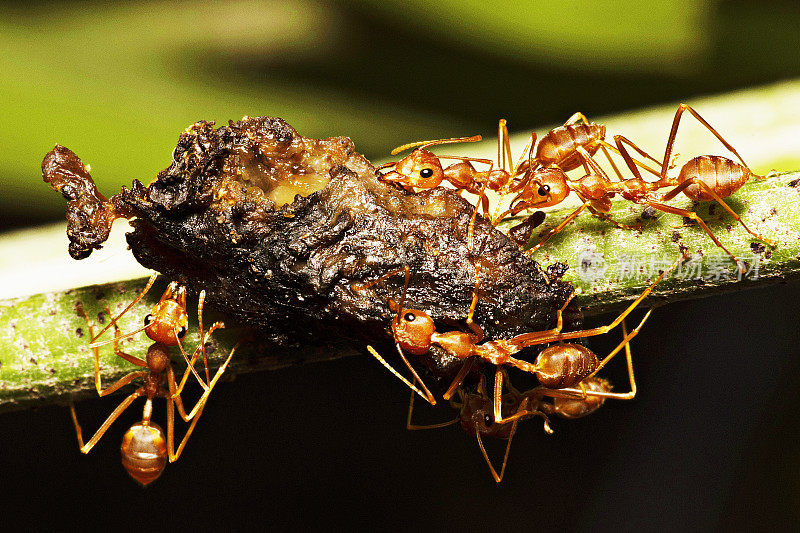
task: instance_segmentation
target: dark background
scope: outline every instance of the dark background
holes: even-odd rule
[[[692,530],[797,526],[800,460],[798,405],[798,285],[783,285],[659,308],[633,345],[640,394],[631,402],[610,403],[592,416],[576,421],[554,420],[555,436],[545,436],[538,421],[522,424],[513,445],[506,479],[498,485],[491,478],[474,440],[455,427],[412,433],[405,430],[406,390],[367,356],[239,377],[217,389],[184,455],[152,487],[141,489],[129,479],[118,461],[121,432],[141,414],[137,407],[119,421],[87,457],[78,453],[67,408],[56,406],[2,415],[2,516],[34,527],[49,524],[71,529],[327,528],[360,526],[391,529],[680,529]],[[178,111],[165,118],[156,108],[148,115],[147,129],[121,125],[115,116],[142,112],[125,108],[128,91],[118,77],[86,73],[86,91],[105,78],[107,96],[119,89],[120,98],[93,102],[111,115],[105,124],[74,88],[35,83],[36,77],[3,80],[10,122],[16,113],[29,113],[21,134],[5,136],[3,190],[26,190],[42,155],[55,141],[90,152],[105,173],[105,182],[116,188],[132,176],[153,175],[169,156],[178,131],[199,118],[238,118],[242,113],[282,115],[308,137],[347,134],[371,157],[384,157],[393,145],[421,137],[489,132],[501,115],[511,121],[517,131],[561,121],[578,109],[591,116],[737,89],[800,76],[800,49],[795,44],[800,12],[794,2],[680,2],[695,17],[649,20],[664,6],[658,2],[641,13],[633,2],[617,5],[618,13],[580,13],[558,19],[558,7],[530,7],[533,17],[556,17],[548,22],[554,34],[564,34],[560,49],[532,34],[527,55],[504,35],[489,40],[467,15],[477,4],[321,3],[325,15],[335,15],[323,23],[336,46],[314,45],[295,53],[269,54],[221,46],[182,51],[164,70],[199,90],[190,102],[179,89],[163,96],[164,106]],[[71,20],[98,20],[98,28],[86,28],[86,43],[111,34],[108,55],[113,55],[115,18],[125,15],[94,4],[50,2],[31,10],[25,2],[6,8],[3,25],[14,54],[30,60],[9,65],[21,73],[64,55],[91,56],[86,50],[57,48]],[[63,218],[63,203],[39,183],[23,201],[4,193],[1,222],[6,229]],[[78,404],[79,415],[87,431],[97,427],[119,399],[96,399]],[[597,47],[573,54],[569,32],[597,32]],[[633,24],[653,29],[640,42],[624,48]],[[609,351],[619,340],[613,333],[590,343],[599,354]],[[434,422],[451,417],[446,407],[436,411],[420,408],[420,420]],[[51,91],[54,101],[33,101],[24,81],[33,79],[36,90]],[[294,89],[294,108],[271,92],[276,83]],[[75,110],[58,106],[59,91],[75,90]],[[626,382],[620,361],[608,370],[615,384]],[[318,102],[335,96],[348,104],[328,110]],[[82,113],[92,114],[93,133],[79,122]],[[227,91],[237,104],[214,106]],[[670,46],[685,31],[690,45]],[[397,108],[374,112],[386,102]]]

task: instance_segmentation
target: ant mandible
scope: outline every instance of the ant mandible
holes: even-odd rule
[[[750,230],[737,214],[722,199],[730,196],[752,177],[764,178],[752,173],[736,150],[706,121],[693,109],[685,104],[680,104],[674,119],[663,162],[659,162],[628,139],[620,135],[614,137],[618,150],[635,177],[616,182],[612,182],[587,151],[579,147],[577,151],[582,158],[586,174],[582,179],[571,181],[565,176],[554,174],[534,176],[518,196],[519,203],[507,212],[515,215],[522,210],[555,206],[562,202],[572,190],[584,202],[528,252],[533,253],[551,237],[559,232],[585,209],[607,212],[611,207],[611,198],[619,193],[624,199],[668,213],[676,214],[695,220],[714,242],[730,256],[741,270],[743,265],[718,239],[710,228],[694,211],[679,208],[663,203],[672,199],[681,192],[696,201],[716,201],[755,238],[773,246],[774,242]],[[669,163],[681,117],[684,111],[688,111],[734,154],[741,161],[741,165],[721,156],[710,155],[695,157],[683,166],[677,178],[668,178]],[[641,155],[659,164],[661,169],[658,173],[651,170],[659,179],[653,182],[644,181],[636,163],[624,145],[629,145]],[[657,194],[658,188],[676,187],[665,194]]]
[[[592,374],[581,381],[581,389],[550,389],[541,386],[521,393],[510,383],[505,369],[499,372],[508,390],[502,396],[501,424],[497,422],[493,413],[494,401],[486,392],[485,376],[481,374],[476,393],[467,393],[461,386],[457,390],[459,401],[450,398],[450,404],[460,412],[455,419],[446,422],[428,425],[416,425],[411,423],[415,392],[411,394],[406,426],[409,431],[445,427],[459,422],[464,430],[469,434],[475,435],[482,454],[495,481],[499,483],[503,478],[513,437],[519,421],[537,415],[544,420],[544,429],[547,434],[553,434],[547,415],[555,415],[567,419],[576,419],[589,415],[601,407],[607,398],[629,400],[635,397],[637,390],[633,369],[630,342],[650,315],[649,311],[635,331],[628,333],[625,322],[622,322],[623,340],[616,350],[599,365]],[[609,359],[624,346],[631,391],[624,393],[611,393],[612,387],[609,381],[595,375]],[[499,473],[489,458],[481,435],[508,440]],[[552,399],[552,403],[543,400],[548,397]]]
[[[84,443],[81,429],[73,405],[70,406],[80,450],[84,455],[90,451],[116,419],[138,398],[144,396],[146,400],[141,421],[130,427],[124,435],[121,447],[122,463],[128,473],[140,484],[147,485],[159,477],[168,461],[173,462],[179,458],[201,415],[211,391],[227,367],[238,345],[234,347],[226,360],[210,381],[203,382],[193,368],[201,352],[205,355],[205,341],[213,331],[225,327],[221,322],[214,323],[204,335],[202,331],[203,292],[198,305],[198,316],[200,324],[200,343],[189,360],[179,341],[186,335],[188,322],[185,288],[174,282],[169,285],[159,301],[145,318],[143,327],[124,335],[120,334],[117,320],[145,295],[155,280],[157,274],[153,274],[144,290],[97,335],[82,306],[77,306],[77,310],[89,324],[95,361],[95,383],[99,396],[106,396],[141,377],[144,383],[123,400],[88,441]],[[113,342],[115,355],[147,370],[131,372],[103,390],[99,370],[99,346]],[[147,351],[145,360],[121,351],[118,346],[119,341],[143,330],[154,341]],[[184,409],[181,394],[191,370],[205,391],[188,415]],[[152,402],[156,396],[167,399],[167,426],[166,445],[163,430],[156,424],[151,422]],[[179,345],[188,365],[179,385],[176,382],[170,359],[169,346]],[[176,452],[174,446],[174,411],[175,407],[183,420],[191,423]],[[115,331],[112,341],[93,342],[113,324]]]
[[[418,388],[388,364],[373,347],[367,346],[369,352],[409,387],[432,405],[437,403],[430,391],[405,357],[405,352],[415,355],[425,355],[434,343],[453,357],[466,360],[443,397],[448,400],[469,372],[474,361],[481,360],[497,366],[494,388],[494,413],[496,422],[503,423],[501,408],[503,378],[500,367],[507,365],[535,374],[542,385],[551,389],[568,389],[578,385],[601,368],[621,349],[621,345],[601,361],[592,351],[581,345],[561,341],[605,334],[622,322],[669,272],[684,259],[683,253],[668,269],[664,271],[617,317],[609,325],[583,330],[562,333],[564,309],[580,291],[574,291],[558,311],[556,327],[550,330],[522,334],[506,340],[500,339],[483,342],[484,334],[482,328],[472,320],[478,299],[479,268],[476,268],[475,289],[466,322],[471,332],[457,331],[438,333],[431,317],[425,311],[403,308],[411,270],[406,266],[389,273],[366,285],[353,286],[353,290],[363,290],[401,271],[405,273],[405,282],[400,304],[390,300],[390,310],[396,313],[391,325],[396,348],[402,360],[422,389]],[[527,347],[552,342],[561,342],[542,351],[534,363],[514,358],[514,354]],[[587,395],[596,396],[600,393],[585,391]],[[641,324],[632,334],[637,334]]]

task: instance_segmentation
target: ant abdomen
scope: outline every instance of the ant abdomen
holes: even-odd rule
[[[168,456],[167,447],[162,429],[157,424],[140,422],[133,425],[124,435],[121,447],[122,463],[129,475],[142,485],[148,485],[157,479],[163,471],[166,465]]]
[[[574,344],[558,344],[549,347],[542,351],[537,358],[536,363],[537,370],[536,375],[541,384],[546,387],[556,389],[574,387],[582,381],[596,369],[599,363],[597,356],[590,350],[582,345]]]
[[[591,414],[603,405],[605,398],[597,396],[588,396],[585,398],[579,399],[563,398],[557,397],[553,399],[553,413],[565,419],[576,419]],[[602,392],[607,393],[611,391],[612,386],[608,380],[596,377],[592,377],[584,381],[584,385],[587,392]]]
[[[536,153],[536,160],[543,166],[557,166],[566,171],[574,170],[582,164],[581,158],[577,151],[577,146],[582,146],[589,154],[593,155],[600,149],[600,143],[605,137],[606,129],[605,125],[593,123],[586,124],[582,123],[569,124],[555,128],[543,136],[539,142]]]
[[[726,198],[742,187],[753,174],[748,168],[725,157],[713,155],[704,155],[693,158],[681,168],[677,181],[681,183],[695,178],[705,183],[721,197]],[[684,188],[684,194],[695,201],[711,201],[715,199],[712,195],[702,189],[695,183]]]

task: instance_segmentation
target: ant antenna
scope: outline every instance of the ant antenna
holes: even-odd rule
[[[411,148],[417,148],[424,149],[430,146],[444,144],[450,144],[466,142],[477,142],[482,140],[481,134],[469,137],[451,138],[446,139],[419,141],[406,144],[398,147],[391,151],[391,155],[396,155],[399,153]]]

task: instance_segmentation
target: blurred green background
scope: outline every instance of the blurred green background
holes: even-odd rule
[[[797,2],[701,2],[697,0],[635,2],[487,2],[482,0],[313,2],[309,0],[259,1],[242,0],[233,2],[187,2],[148,1],[132,3],[80,2],[6,2],[0,9],[0,102],[3,126],[0,130],[0,229],[63,218],[63,201],[41,183],[38,170],[42,157],[56,142],[71,148],[90,165],[103,193],[111,194],[135,177],[147,181],[168,164],[179,132],[198,119],[225,121],[248,115],[282,116],[306,137],[348,135],[369,158],[385,158],[392,147],[411,140],[482,133],[491,136],[498,118],[507,117],[515,133],[564,120],[578,109],[593,116],[800,77],[800,47],[796,46],[800,12]]]
[[[376,362],[361,357],[241,377],[218,390],[184,455],[146,492],[133,485],[119,465],[118,436],[141,413],[133,407],[86,458],[77,452],[67,409],[57,406],[4,415],[0,476],[5,486],[0,515],[25,517],[29,525],[51,521],[59,526],[104,522],[116,530],[148,524],[193,530],[268,527],[317,529],[361,523],[372,529],[455,530],[720,530],[756,529],[797,530],[800,487],[799,346],[800,289],[796,284],[674,305],[658,310],[635,344],[641,391],[635,402],[620,402],[580,421],[557,423],[555,437],[545,437],[535,423],[520,429],[503,485],[494,485],[472,439],[458,429],[411,433],[403,428],[408,395]],[[4,2],[0,8],[0,230],[64,219],[64,201],[41,181],[39,163],[56,142],[71,148],[89,164],[102,192],[110,195],[135,178],[147,181],[168,164],[179,133],[196,120],[234,121],[245,115],[280,115],[306,137],[351,136],[358,150],[375,159],[387,158],[392,147],[412,140],[482,133],[491,139],[502,116],[516,133],[563,121],[577,110],[595,117],[664,104],[668,110],[657,132],[666,137],[674,103],[748,88],[766,103],[799,87],[795,82],[775,91],[769,84],[800,79],[800,7],[796,1],[624,1],[490,2],[483,0],[240,1],[232,2]],[[798,105],[782,104],[767,116],[741,108],[728,120],[754,132],[773,132],[743,152],[744,159],[783,143],[782,159],[760,164],[787,170],[800,169]],[[102,398],[78,405],[86,429],[99,427],[116,399]],[[33,245],[66,256],[66,246],[33,238]],[[592,340],[598,354],[612,350],[617,337]],[[431,424],[452,416],[444,405],[444,412],[420,412]],[[62,269],[38,274],[39,278],[64,276]],[[624,374],[611,374],[614,383],[626,382]]]

